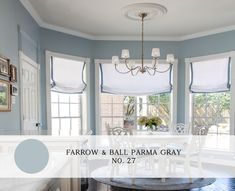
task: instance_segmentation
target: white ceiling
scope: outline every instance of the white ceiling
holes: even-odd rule
[[[148,0],[144,1],[140,0],[21,0],[22,3],[39,24],[40,26],[51,29],[91,39],[104,40],[125,40],[127,39],[132,40],[139,39],[140,31],[140,23],[137,21],[133,21],[126,18],[123,14],[122,8],[130,4],[137,3],[158,3],[164,5],[168,10],[167,14],[162,17],[158,17],[151,21],[146,21],[145,26],[145,34],[148,40],[183,40],[231,30],[235,29],[235,0]]]

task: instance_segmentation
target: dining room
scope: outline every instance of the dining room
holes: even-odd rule
[[[17,190],[19,185],[25,191],[28,185],[28,190],[63,191],[81,191],[178,190],[200,190],[204,191],[219,190],[229,191],[235,190],[235,162],[235,44],[234,0],[219,1],[209,0],[146,0],[120,0],[116,1],[102,0],[98,1],[90,0],[83,1],[79,0],[0,0],[0,133],[1,137],[0,156],[6,163],[13,160],[13,167],[18,168],[14,157],[8,161],[6,155],[16,152],[11,147],[4,149],[6,136],[25,136],[29,138],[45,135],[62,143],[72,139],[75,148],[65,148],[66,144],[61,144],[61,153],[76,159],[81,157],[79,171],[75,164],[72,169],[80,172],[75,176],[68,176],[63,179],[52,177],[44,181],[19,180],[20,185],[13,178],[8,181],[0,179],[3,190]],[[85,139],[82,149],[76,147],[76,140]],[[54,157],[50,167],[60,162]],[[15,137],[9,138],[15,144]],[[5,169],[5,165],[0,164],[0,168]],[[34,157],[30,154],[27,160]]]

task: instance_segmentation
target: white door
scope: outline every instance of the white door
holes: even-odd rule
[[[39,85],[39,65],[29,58],[22,53],[21,54],[21,92],[22,98],[21,96],[22,118],[22,129],[25,130],[38,130],[39,122],[39,106],[38,99],[39,101],[38,95],[39,89],[38,91]]]

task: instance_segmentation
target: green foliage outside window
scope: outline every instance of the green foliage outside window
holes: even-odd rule
[[[221,93],[201,93],[193,94],[194,100],[193,114],[194,116],[194,124],[198,126],[208,125],[211,126],[213,125],[220,126],[220,124],[228,124],[229,119],[230,115],[230,101],[231,97],[230,92],[223,92]]]
[[[0,105],[7,105],[7,101],[6,96],[7,98],[6,92],[0,92]]]
[[[222,92],[224,93],[211,93],[205,94],[207,93],[201,94],[195,94],[195,105],[198,107],[204,107],[202,106],[206,104],[209,105],[217,105],[218,107],[218,112],[222,112],[230,109],[230,93]]]

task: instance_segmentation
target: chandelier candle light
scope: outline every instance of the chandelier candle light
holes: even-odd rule
[[[141,38],[142,36],[141,47],[142,45],[141,50],[142,50],[141,55],[141,65],[135,65],[135,61],[134,60],[130,60],[130,54],[128,49],[123,49],[121,54],[121,58],[119,61],[119,56],[113,56],[112,59],[112,64],[114,64],[115,68],[115,69],[118,73],[125,74],[130,73],[134,76],[138,74],[139,72],[143,74],[144,73],[148,72],[149,75],[153,76],[157,73],[155,72],[162,73],[167,72],[171,67],[175,59],[173,54],[167,54],[167,56],[166,60],[169,65],[169,67],[168,68],[164,70],[160,70],[158,61],[160,57],[160,49],[158,48],[154,48],[152,49],[152,53],[151,55],[153,60],[152,65],[152,66],[144,64],[144,21],[147,16],[148,18],[148,13],[146,12],[139,12],[138,15],[139,19],[141,19],[142,25],[142,33]],[[118,67],[119,63],[120,65],[120,60],[125,64],[126,69],[122,72]],[[160,5],[156,4],[154,4],[158,9],[160,8],[166,11],[167,11],[166,8]],[[141,4],[135,4],[135,6],[138,5],[143,5]],[[142,4],[145,5],[146,7],[146,4]]]

